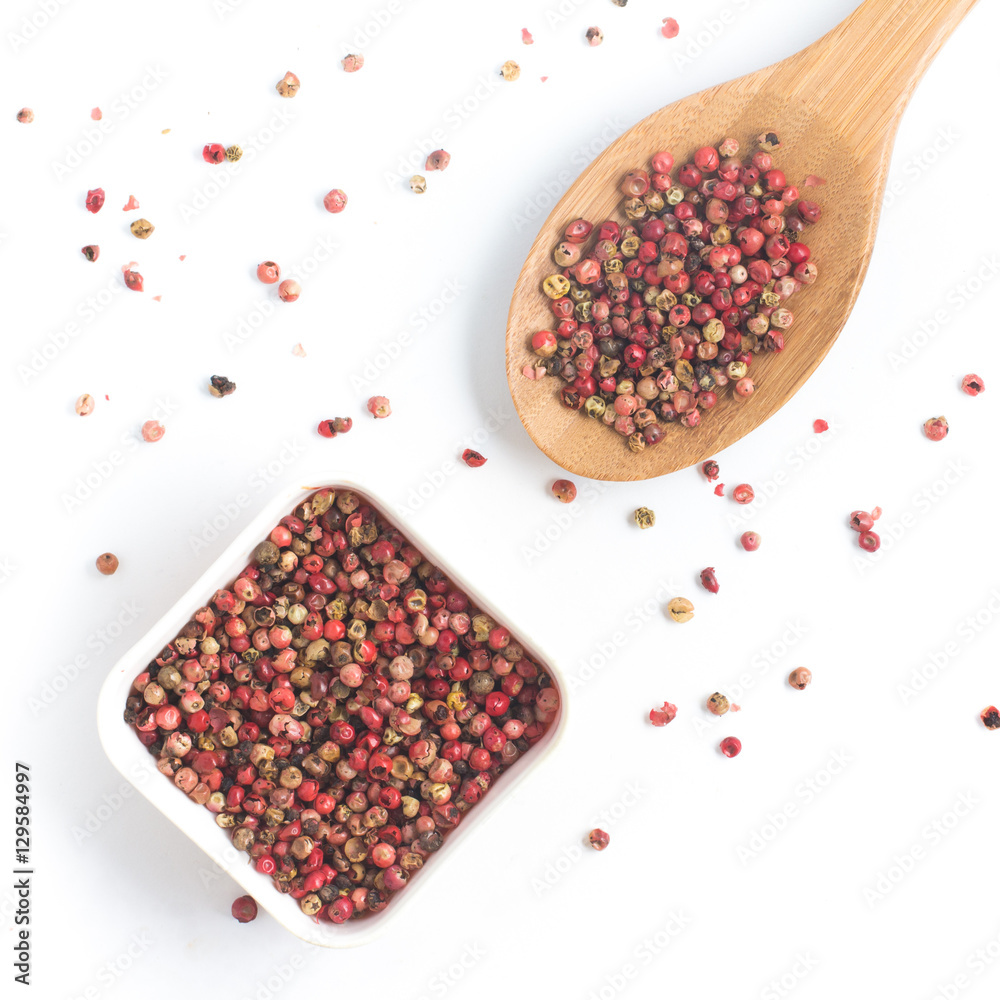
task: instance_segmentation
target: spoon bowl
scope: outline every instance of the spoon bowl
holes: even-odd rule
[[[849,317],[866,274],[874,244],[892,148],[900,117],[921,76],[942,44],[978,0],[868,0],[843,23],[807,49],[771,67],[690,96],[653,113],[622,135],[583,171],[546,219],[530,250],[515,287],[508,317],[506,360],[509,387],[519,416],[535,444],[561,467],[574,474],[600,480],[631,481],[657,477],[701,462],[756,429],[798,391],[829,351]],[[651,155],[661,149],[674,151],[678,165],[689,161],[696,148],[732,136],[740,141],[742,159],[755,148],[754,136],[774,131],[782,142],[774,162],[801,191],[801,197],[821,203],[824,216],[804,234],[820,273],[816,284],[800,290],[790,302],[795,318],[782,352],[756,354],[752,369],[756,392],[742,400],[727,386],[697,429],[663,422],[664,440],[634,455],[614,429],[560,405],[560,378],[527,379],[521,369],[535,359],[528,342],[535,331],[552,328],[553,316],[540,286],[545,277],[560,270],[551,255],[569,221],[583,217],[596,225],[613,218],[622,223],[620,180],[631,169],[648,166]],[[825,185],[807,188],[803,183],[810,174],[827,180]]]

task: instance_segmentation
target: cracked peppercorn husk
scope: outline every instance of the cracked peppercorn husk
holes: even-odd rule
[[[803,690],[812,682],[812,672],[807,668],[803,667],[799,667],[792,670],[788,677],[788,681],[789,685],[798,690]]]
[[[981,720],[986,728],[993,730],[1000,728],[1000,711],[994,706],[990,706],[983,710],[980,716]]]
[[[288,71],[285,75],[276,85],[276,89],[281,96],[285,98],[291,98],[296,95],[300,87],[300,83],[299,79],[295,74]]]
[[[596,26],[590,26],[585,33],[585,37],[589,45],[593,47],[599,45],[603,42],[604,36],[600,28]]]
[[[642,529],[646,529],[655,526],[655,514],[651,509],[644,507],[640,507],[634,511],[634,519],[636,524]]]
[[[486,614],[362,497],[348,489],[318,489],[279,521],[232,584],[216,592],[133,682],[123,718],[158,761],[158,770],[191,800],[213,812],[217,824],[279,892],[293,895],[306,916],[339,924],[383,909],[508,768],[543,737],[560,712],[560,695],[543,666],[535,663],[509,631]]]
[[[212,395],[218,397],[223,397],[232,394],[236,389],[236,384],[224,376],[214,375],[210,377],[209,390]]]
[[[692,602],[685,598],[679,597],[673,599],[668,603],[667,608],[668,614],[675,622],[684,623],[690,621],[694,616],[694,606]]]
[[[130,226],[131,233],[137,238],[145,240],[153,233],[155,226],[143,217],[132,222]]]
[[[233,144],[225,148],[225,156],[227,161],[232,162],[236,162],[240,160],[243,154],[243,149],[237,144]]]
[[[100,247],[97,245],[87,245],[82,248],[82,253],[88,261],[93,262],[97,260],[100,254]]]
[[[17,121],[21,123],[30,123],[34,121],[34,113],[32,109],[25,107],[18,112],[16,116]]]
[[[519,78],[521,71],[518,63],[512,60],[508,60],[503,65],[500,72],[505,81],[512,82]]]

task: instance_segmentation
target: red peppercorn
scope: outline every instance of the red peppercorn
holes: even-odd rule
[[[563,503],[569,503],[576,499],[577,493],[577,488],[571,481],[563,479],[555,481],[552,486],[552,492],[556,499]]]
[[[468,448],[463,451],[461,458],[464,463],[472,468],[476,468],[480,467],[486,463],[487,459],[478,452]]]
[[[271,284],[278,282],[280,275],[280,268],[278,264],[272,261],[265,261],[257,266],[257,277],[262,283]]]
[[[993,730],[1000,728],[1000,712],[996,707],[991,705],[983,710],[980,715],[981,720],[986,728]]]
[[[347,200],[347,195],[342,189],[333,189],[326,194],[323,202],[326,209],[329,213],[337,214],[341,212],[346,208]]]
[[[711,593],[715,594],[719,592],[719,584],[715,574],[715,569],[710,567],[705,569],[701,572],[700,578],[702,586]]]
[[[226,159],[226,150],[224,146],[218,143],[213,143],[204,145],[202,155],[204,160],[211,164],[218,164],[222,162]]]
[[[738,504],[745,505],[753,501],[755,495],[752,487],[748,484],[743,483],[733,489],[732,497]]]
[[[985,386],[983,381],[978,375],[970,374],[964,377],[962,381],[962,388],[965,393],[971,396],[976,396],[985,391]]]
[[[425,163],[425,170],[430,171],[441,170],[445,170],[449,164],[451,159],[450,154],[443,150],[439,150],[432,151],[428,156]]]
[[[724,756],[731,758],[736,756],[742,751],[742,745],[739,739],[735,737],[726,737],[719,744],[720,749]]]
[[[383,419],[391,415],[391,407],[388,398],[384,396],[371,396],[368,401],[367,407],[372,416],[378,419]]]
[[[876,552],[880,548],[881,542],[880,536],[872,530],[862,531],[859,537],[859,546],[867,552],[872,553]]]
[[[86,208],[89,213],[96,214],[103,207],[105,200],[105,191],[101,188],[88,190],[86,197]]]
[[[157,421],[153,420],[149,420],[142,425],[141,434],[144,441],[152,443],[159,441],[163,436],[165,432],[165,428]]]
[[[256,902],[250,895],[245,895],[238,898],[232,903],[231,912],[233,917],[241,923],[246,923],[256,919],[258,912],[258,907]]]
[[[929,418],[924,424],[924,432],[926,437],[932,441],[941,441],[946,437],[949,431],[949,426],[946,417]]]
[[[813,424],[813,429],[815,433],[823,433],[829,429],[829,425],[827,421],[822,419],[816,419]]]
[[[740,538],[740,543],[745,550],[750,552],[755,551],[760,547],[761,541],[761,537],[758,533],[751,531],[747,531],[742,534]]]
[[[610,837],[608,833],[601,829],[595,827],[588,835],[588,839],[591,846],[598,851],[602,851],[606,849],[610,841]]]
[[[703,463],[702,468],[703,473],[710,482],[718,479],[720,472],[719,463],[713,460],[710,460]]]
[[[293,279],[286,279],[280,283],[278,288],[279,298],[285,302],[294,302],[300,297],[301,291],[301,287],[299,283]]]
[[[855,510],[850,517],[850,525],[853,530],[860,532],[870,531],[874,524],[874,519],[870,513],[860,510]]]
[[[649,718],[653,726],[660,727],[665,726],[675,718],[677,713],[676,706],[668,702],[664,702],[661,708],[655,708],[650,711]]]
[[[98,259],[100,252],[100,247],[97,245],[87,245],[82,248],[82,253],[88,261],[93,262]]]
[[[115,573],[119,566],[119,560],[112,552],[107,552],[97,557],[96,563],[98,571],[103,575],[111,575]]]

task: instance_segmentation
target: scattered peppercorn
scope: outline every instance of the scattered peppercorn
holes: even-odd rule
[[[270,284],[278,282],[280,275],[280,268],[278,264],[272,261],[265,261],[258,265],[256,274],[259,280],[263,283]]]
[[[640,507],[634,511],[634,519],[636,524],[642,529],[646,529],[655,526],[655,514],[651,509],[644,507]]]
[[[761,541],[761,537],[758,533],[751,531],[747,531],[742,534],[740,538],[741,545],[745,550],[750,552],[755,551],[760,547]]]
[[[719,585],[714,568],[709,567],[703,570],[700,575],[701,584],[709,592],[715,594],[719,593]]]
[[[682,623],[690,621],[694,615],[694,606],[690,600],[678,597],[673,599],[668,603],[667,608],[669,614],[672,619],[677,622]]]
[[[881,542],[880,536],[873,531],[867,530],[861,532],[858,539],[859,546],[867,552],[872,553],[876,552],[880,548]]]
[[[122,267],[123,276],[126,287],[130,290],[141,292],[144,290],[144,283],[143,276],[138,271],[134,270],[135,262],[131,263]]]
[[[599,27],[595,26],[591,26],[586,32],[585,37],[589,45],[593,47],[600,45],[604,39],[603,33]]]
[[[992,730],[1000,728],[1000,711],[994,706],[989,706],[981,713],[980,717],[985,727]]]
[[[103,575],[111,575],[115,573],[119,566],[119,560],[112,552],[105,552],[97,557],[96,564],[98,571]]]
[[[152,233],[155,227],[147,219],[141,218],[132,222],[130,226],[130,230],[133,235],[140,239],[147,239]]]
[[[425,193],[427,188],[427,183],[425,178],[421,175],[413,175],[410,179],[409,183],[411,191],[418,194]]]
[[[350,73],[356,72],[363,68],[365,60],[363,55],[359,54],[348,54],[342,61],[342,66],[344,71]]]
[[[433,151],[429,154],[425,162],[425,170],[430,171],[441,170],[445,170],[450,163],[451,155],[442,149]]]
[[[240,160],[243,154],[243,148],[236,144],[228,146],[225,150],[225,156],[227,161],[232,162],[236,162]]]
[[[372,396],[368,401],[367,408],[374,418],[380,419],[388,417],[391,413],[390,401],[384,396]]]
[[[949,431],[948,423],[945,417],[941,416],[936,418],[930,418],[924,424],[924,432],[926,437],[932,441],[941,441],[946,437]]]
[[[338,214],[346,208],[347,202],[347,195],[342,189],[333,189],[326,194],[323,203],[327,211],[333,214]]]
[[[83,247],[81,251],[88,261],[93,262],[97,260],[100,254],[100,247],[97,245],[88,245]]]
[[[591,830],[588,836],[590,845],[597,851],[603,851],[609,845],[610,837],[608,833],[601,829],[596,828]]]
[[[105,201],[105,191],[101,188],[88,190],[86,197],[86,209],[93,214],[97,214],[103,206]]]
[[[216,375],[210,376],[209,390],[212,395],[218,397],[223,397],[232,394],[236,389],[236,384],[224,376]]]
[[[718,479],[720,474],[720,468],[718,462],[714,460],[709,460],[702,464],[702,472],[710,482]]]
[[[822,419],[818,419],[813,422],[813,429],[816,434],[825,432],[829,429],[829,425],[827,421]]]
[[[301,293],[301,287],[299,283],[293,279],[286,279],[279,284],[278,293],[280,299],[284,302],[295,302],[299,297]]]
[[[803,667],[799,667],[792,670],[788,677],[788,683],[794,688],[798,690],[803,690],[811,683],[812,677],[811,671],[807,668]]]
[[[504,80],[510,82],[516,81],[520,75],[520,67],[514,60],[508,60],[503,65],[501,69],[501,74]]]
[[[86,393],[79,396],[75,404],[75,411],[78,416],[86,416],[92,413],[95,408],[96,403],[92,395]]]
[[[978,375],[970,374],[964,377],[962,381],[962,388],[965,393],[971,396],[977,396],[985,390],[985,386],[983,381]]]
[[[722,740],[719,745],[721,751],[728,759],[736,756],[742,751],[742,745],[740,740],[735,737],[727,737]]]
[[[650,711],[649,718],[652,725],[656,727],[662,727],[673,721],[677,713],[677,709],[675,705],[665,701],[661,708],[655,708]]]
[[[755,496],[753,488],[748,484],[740,484],[734,488],[732,496],[735,501],[739,504],[744,505],[751,503]]]
[[[34,121],[34,114],[32,109],[25,107],[18,112],[16,116],[18,122],[23,123],[30,123]]]
[[[872,515],[865,511],[861,510],[855,510],[850,517],[850,525],[852,529],[858,532],[862,532],[871,530],[874,524],[874,519]]]
[[[467,448],[463,452],[461,457],[463,462],[468,466],[472,468],[476,468],[480,467],[486,463],[487,459],[477,451]]]
[[[562,503],[569,503],[575,500],[577,496],[577,488],[573,482],[563,479],[554,481],[551,488],[554,497]]]
[[[730,708],[730,704],[728,698],[723,694],[716,692],[711,695],[707,701],[707,707],[712,714],[719,716],[726,714]]]
[[[291,98],[296,95],[300,87],[300,82],[298,77],[289,71],[284,76],[276,85],[276,89],[280,95],[285,98]]]
[[[673,17],[663,18],[661,32],[664,37],[670,39],[677,37],[679,33],[679,24]]]
[[[232,903],[231,912],[233,917],[240,923],[245,923],[253,921],[258,916],[258,907],[256,902],[250,895],[245,895],[238,898]]]
[[[203,158],[207,163],[215,165],[222,163],[226,158],[226,150],[224,146],[218,143],[213,143],[204,145],[202,153]]]
[[[165,433],[165,429],[162,424],[155,420],[148,420],[142,425],[141,432],[144,441],[151,443],[155,443],[161,439]]]
[[[353,425],[353,418],[344,418],[339,417],[321,421],[317,428],[319,435],[329,438],[334,438],[340,433],[346,433],[350,431]]]

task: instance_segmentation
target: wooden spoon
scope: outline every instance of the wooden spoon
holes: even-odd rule
[[[582,172],[550,214],[532,246],[515,287],[509,312],[506,347],[507,377],[517,411],[532,440],[552,460],[572,473],[599,480],[630,481],[656,477],[700,462],[744,436],[775,413],[806,381],[835,342],[856,301],[872,252],[893,144],[901,115],[926,68],[976,0],[867,0],[837,28],[803,51],[771,67],[676,102],[651,115],[622,135]],[[662,148],[675,152],[678,168],[699,147],[732,136],[741,141],[741,154],[756,148],[754,136],[775,131],[783,143],[774,160],[803,194],[823,204],[824,216],[807,234],[820,274],[819,282],[798,292],[790,304],[796,317],[782,353],[755,355],[751,373],[758,389],[747,399],[737,398],[729,386],[719,393],[719,402],[696,430],[666,423],[664,440],[633,455],[624,438],[600,422],[563,407],[557,395],[562,379],[529,380],[521,371],[533,358],[529,342],[534,331],[553,328],[553,317],[541,289],[542,279],[559,270],[550,257],[567,223],[581,216],[597,224],[610,217],[621,221],[619,183],[627,170],[648,166],[651,155]],[[812,189],[801,186],[810,173],[827,179],[827,185]]]

